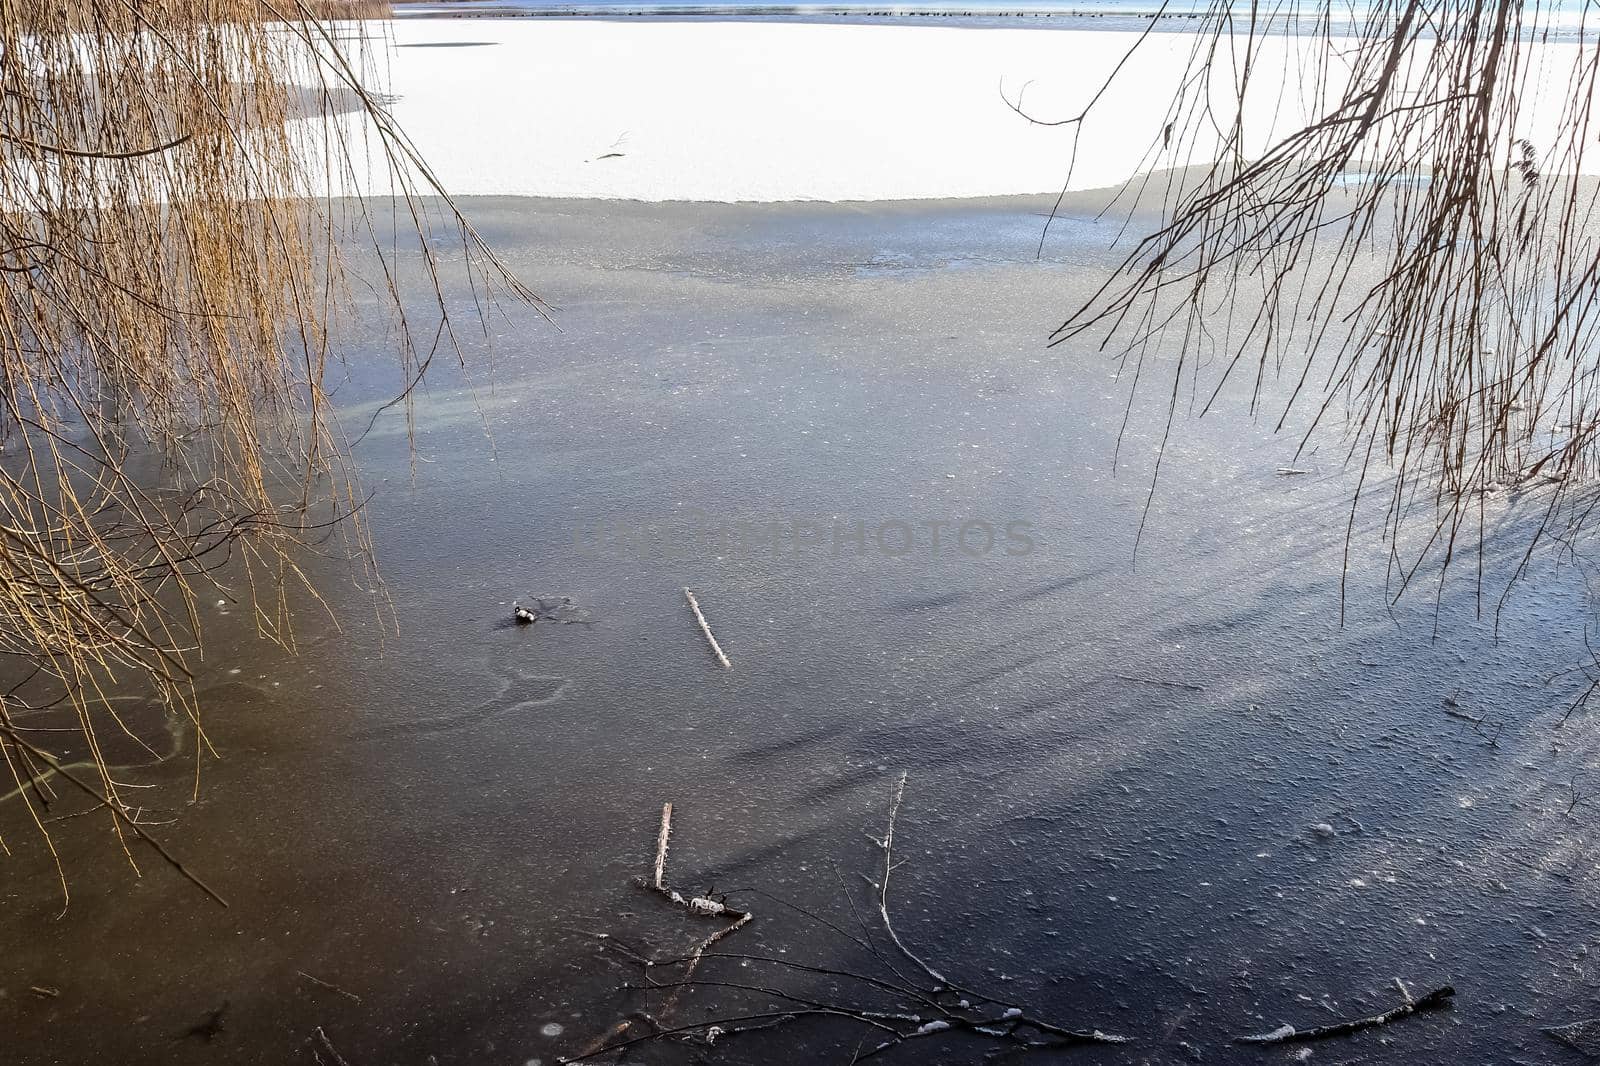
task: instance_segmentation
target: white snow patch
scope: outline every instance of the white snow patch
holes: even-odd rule
[[[524,195],[613,199],[731,201],[915,199],[1057,192],[1068,177],[1074,190],[1115,186],[1149,169],[1205,160],[1217,153],[1220,137],[1210,122],[1165,149],[1160,143],[1168,107],[1195,44],[1191,35],[1120,32],[829,24],[621,22],[474,18],[362,23],[374,42],[369,87],[392,96],[391,113],[449,192],[459,195]],[[1245,105],[1247,159],[1327,110],[1326,102],[1299,88],[1299,71],[1326,59],[1320,41],[1282,35],[1250,38],[1254,71]],[[1529,48],[1527,69],[1540,71],[1524,100],[1545,94],[1562,103],[1580,53],[1576,45],[1552,44]],[[359,181],[334,178],[341,191],[393,192],[376,133],[349,116],[350,132],[369,135],[374,166]],[[1040,120],[1076,116],[1119,63],[1124,67],[1081,126],[1032,124],[1008,105],[1026,85],[1025,110]],[[1530,107],[1513,132],[1541,144],[1552,144],[1562,107]],[[1220,130],[1232,125],[1231,81],[1210,99]],[[414,47],[472,43],[480,47]]]

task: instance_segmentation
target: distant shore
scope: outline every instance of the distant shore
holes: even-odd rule
[[[1162,12],[1157,5],[1149,8],[1020,5],[1016,7],[924,4],[820,3],[816,4],[648,3],[626,4],[581,3],[561,4],[530,3],[525,0],[399,0],[392,6],[396,18],[506,18],[697,22],[733,20],[891,25],[936,25],[971,28],[1113,29],[1164,32],[1189,32],[1204,15],[1200,12]]]
[[[657,201],[876,201],[1022,195],[1114,186],[1165,164],[1161,147],[1166,102],[1188,52],[1188,37],[1169,34],[1146,39],[1081,127],[1046,124],[1077,114],[1140,36],[1135,32],[984,29],[876,24],[428,18],[366,24],[383,48],[373,87],[394,97],[393,113],[450,192],[462,195],[516,195]],[[381,171],[350,192],[389,194]]]
[[[1121,30],[1155,34],[1189,34],[1214,14],[1211,3],[1196,0],[1162,3],[1145,0],[1062,0],[1024,0],[1018,4],[977,0],[921,0],[912,4],[877,0],[832,0],[816,3],[740,2],[736,0],[581,0],[572,3],[543,0],[393,0],[394,18],[418,18],[661,21],[673,22],[760,21],[954,27],[971,29],[1026,28],[1062,30]],[[1289,2],[1245,18],[1258,36],[1331,34],[1337,36],[1388,32],[1370,23],[1371,13],[1356,4],[1327,10],[1321,4]],[[1549,13],[1536,32],[1540,43],[1578,40],[1587,26],[1579,9]]]
[[[1212,82],[1209,123],[1174,121],[1170,107],[1192,57],[1193,35],[861,23],[516,18],[407,18],[363,24],[376,52],[372,88],[393,98],[393,113],[447,190],[458,195],[510,195],[655,201],[883,201],[1039,194],[1114,187],[1158,170],[1210,163],[1236,107],[1227,77]],[[1253,42],[1255,73],[1245,103],[1243,153],[1247,159],[1327,112],[1336,83],[1319,94],[1302,78],[1321,42],[1276,35]],[[1579,48],[1552,42],[1531,65],[1545,81],[1544,98],[1558,102]],[[1558,107],[1539,103],[1513,133],[1536,144],[1551,144]],[[338,193],[389,195],[395,190],[385,169],[333,182]]]

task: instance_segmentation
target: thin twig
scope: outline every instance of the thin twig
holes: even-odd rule
[[[724,670],[732,670],[732,665],[714,636],[693,593],[688,587],[684,587],[683,592],[705,638]]]
[[[315,1036],[322,1047],[332,1058],[335,1066],[351,1066],[337,1050],[321,1026],[315,1028]]]
[[[128,160],[162,153],[187,143],[193,135],[186,134],[167,142],[132,150],[116,151],[74,149],[40,142],[9,132],[0,132],[0,138],[22,146],[53,154],[95,160]]]
[[[1235,1042],[1262,1045],[1311,1041],[1350,1034],[1369,1028],[1388,1024],[1420,1011],[1446,1005],[1456,991],[1452,986],[1443,986],[1414,999],[1402,985],[1401,990],[1405,999],[1403,1003],[1383,1013],[1299,1031],[1288,1024],[1267,1033],[1235,1037]]]
[[[1133,683],[1139,683],[1157,686],[1177,688],[1195,692],[1205,692],[1204,686],[1192,683],[1118,673],[1113,675],[1117,679]]]
[[[229,906],[226,900],[190,870],[153,837],[117,803],[109,802],[92,787],[74,774],[52,755],[22,739],[13,727],[0,725],[0,734],[4,734],[10,742],[40,758],[57,773],[90,796],[101,802],[139,837],[152,847],[162,858],[188,880],[225,908]]]
[[[357,1003],[361,1003],[361,997],[328,982],[322,980],[302,970],[296,970],[297,974],[317,985],[350,999]]]
[[[893,860],[893,844],[898,814],[909,774],[903,772],[892,791],[886,832],[881,844],[884,855],[883,874],[878,887],[878,910],[886,933],[897,949],[910,961],[915,964],[942,986],[954,987],[946,977],[908,949],[893,928],[888,908],[888,892],[890,877],[895,867]]]

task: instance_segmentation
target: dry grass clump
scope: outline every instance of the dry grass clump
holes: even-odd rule
[[[360,555],[366,544],[346,449],[330,417],[322,380],[332,359],[328,327],[343,298],[338,244],[364,237],[382,257],[394,254],[357,201],[332,201],[325,183],[376,156],[405,192],[398,215],[417,225],[417,252],[434,268],[425,231],[442,223],[458,230],[476,293],[533,301],[445,198],[425,205],[419,195],[441,191],[365,83],[366,43],[334,32],[308,5],[267,0],[0,0],[0,651],[72,709],[98,770],[100,796],[114,812],[128,810],[100,754],[100,736],[122,727],[104,696],[114,687],[142,681],[193,724],[197,759],[206,742],[191,684],[201,597],[229,559],[264,636],[289,644],[289,595],[310,588],[294,557],[306,536],[339,522]],[[19,687],[0,697],[0,753],[36,826],[52,770],[40,758]],[[414,345],[409,321],[399,316],[399,356],[407,381],[417,380],[434,354],[455,342],[437,287],[437,318]],[[346,120],[308,142],[302,115],[329,117],[354,108],[374,132],[358,138]],[[398,312],[400,296],[390,273],[387,294]]]

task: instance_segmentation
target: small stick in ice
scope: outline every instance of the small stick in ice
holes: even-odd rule
[[[720,647],[709,626],[692,591],[685,586],[683,592],[704,636],[721,665],[726,670],[732,670],[731,663]]]
[[[1204,686],[1188,682],[1143,676],[1118,673],[1113,675],[1116,679],[1130,682],[1165,687],[1177,688],[1195,692],[1205,692]]]
[[[735,910],[708,896],[686,896],[670,887],[665,881],[667,856],[671,832],[672,804],[668,802],[663,804],[652,880],[645,886],[666,898],[675,905],[685,908],[692,914],[709,917],[728,917],[737,923],[733,928],[717,935],[713,940],[734,930],[752,917],[748,913]]]
[[[343,996],[357,1003],[361,1003],[361,997],[329,982],[324,981],[302,970],[296,970],[298,974],[314,984]]]
[[[334,1066],[349,1066],[348,1062],[339,1052],[320,1025],[314,1030],[317,1041],[333,1060]]]
[[[657,890],[664,890],[664,883],[665,863],[670,833],[671,822],[672,804],[668,801],[663,806],[654,871],[653,887]]]

